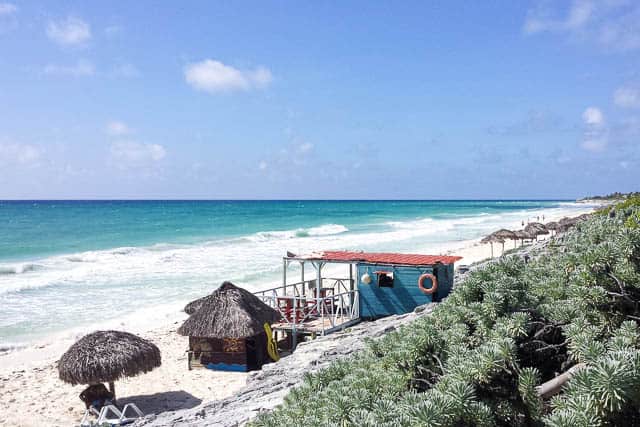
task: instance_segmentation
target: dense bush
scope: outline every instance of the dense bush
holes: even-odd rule
[[[640,425],[640,258],[640,228],[624,226],[631,217],[639,218],[640,210],[632,205],[617,208],[613,216],[597,216],[578,225],[576,230],[556,239],[527,263],[516,256],[507,257],[470,274],[433,313],[377,340],[369,341],[364,351],[305,378],[303,384],[290,392],[283,405],[271,413],[261,415],[253,422],[254,426],[316,425],[365,426],[571,426]],[[545,402],[537,395],[536,386],[567,370],[578,362],[587,366],[574,375],[561,394]]]

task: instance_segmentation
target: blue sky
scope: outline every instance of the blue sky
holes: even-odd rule
[[[638,189],[640,174],[640,3],[632,1],[436,2],[208,2],[25,2],[0,0],[0,198],[561,198]]]

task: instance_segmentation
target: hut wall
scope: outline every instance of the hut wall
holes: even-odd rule
[[[271,360],[267,350],[267,338],[266,333],[262,333],[253,337],[247,338],[247,365],[249,370],[255,370],[260,369],[265,363],[269,363]]]
[[[362,318],[372,319],[395,314],[403,314],[414,310],[417,306],[439,301],[450,293],[453,285],[453,265],[421,266],[398,266],[377,264],[361,263],[358,266],[358,287],[360,298],[360,314]],[[435,274],[438,280],[438,289],[433,295],[426,295],[419,290],[418,285],[419,277],[425,273]],[[385,286],[378,283],[378,275],[373,272],[377,271],[388,271],[393,273],[393,286]],[[363,284],[360,279],[366,272],[372,279],[371,284]],[[430,283],[425,283],[425,287],[429,287]]]
[[[240,340],[234,339],[221,339],[209,338],[189,337],[189,368],[205,368],[226,371],[237,371],[244,372],[261,368],[263,364],[267,363],[271,360],[267,351],[267,340],[265,332],[252,337]]]
[[[189,337],[189,368],[195,368],[202,367],[211,369],[227,371],[239,371],[244,372],[248,370],[246,347],[245,340],[236,340],[194,337]]]

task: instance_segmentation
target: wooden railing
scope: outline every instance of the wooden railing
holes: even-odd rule
[[[293,283],[278,287],[260,291],[255,293],[261,300],[278,311],[281,315],[284,323],[293,330],[303,329],[305,323],[320,318],[321,333],[347,322],[359,318],[358,290],[351,290],[351,280],[338,278],[322,278],[321,295],[316,295],[316,289],[315,280]]]

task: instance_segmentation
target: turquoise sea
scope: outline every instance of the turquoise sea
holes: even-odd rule
[[[209,292],[226,279],[253,290],[272,286],[281,277],[281,256],[288,250],[299,253],[327,249],[352,249],[376,251],[437,252],[458,242],[475,239],[503,225],[519,226],[522,221],[551,213],[568,215],[585,206],[566,201],[0,201],[0,351],[74,328],[87,328],[125,318],[131,321],[158,321],[191,299]]]

